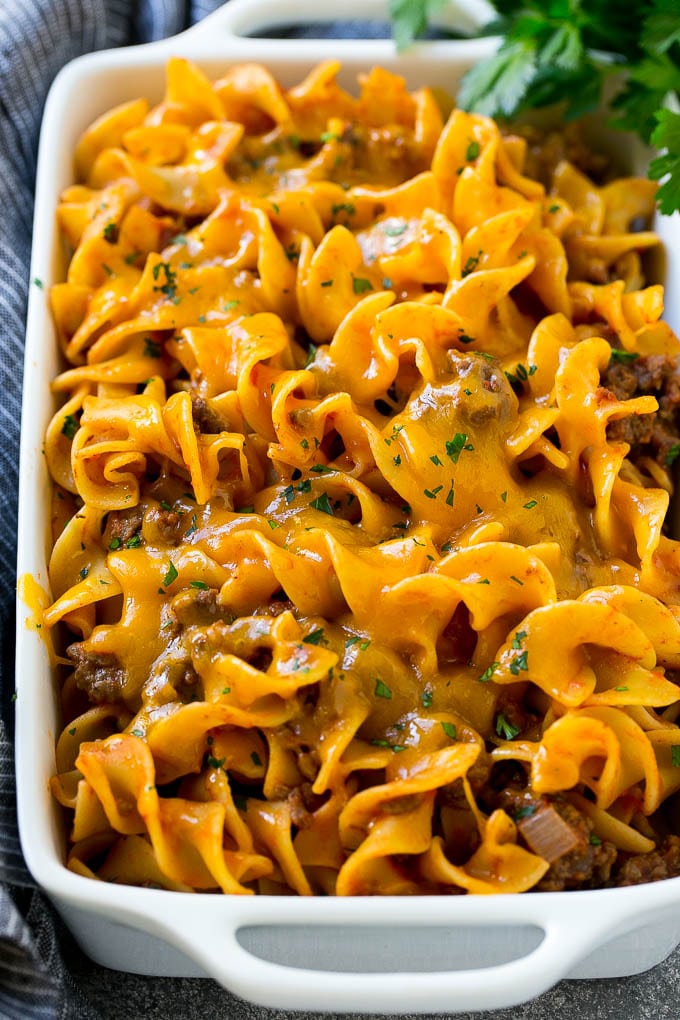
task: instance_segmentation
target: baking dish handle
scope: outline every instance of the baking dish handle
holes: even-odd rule
[[[506,897],[477,898],[478,914],[462,917],[450,905],[446,913],[435,908],[418,911],[418,918],[409,917],[409,903],[393,905],[376,902],[375,916],[386,941],[394,928],[437,927],[444,935],[453,929],[469,935],[475,928],[492,926],[509,930],[528,924],[543,930],[543,939],[535,949],[508,962],[471,969],[427,972],[408,970],[409,960],[392,959],[389,971],[365,973],[352,970],[319,970],[272,962],[256,955],[240,944],[239,929],[262,925],[278,928],[305,927],[311,940],[334,937],[324,927],[343,923],[335,901],[326,901],[322,919],[318,915],[304,923],[306,901],[295,900],[297,913],[285,909],[286,900],[271,908],[260,899],[256,914],[239,910],[238,901],[231,900],[230,911],[205,909],[208,903],[180,911],[176,925],[167,914],[157,919],[165,937],[197,962],[207,973],[231,992],[266,1007],[288,1010],[369,1012],[395,1014],[407,1012],[454,1012],[502,1008],[518,1004],[542,994],[570,973],[591,951],[610,939],[613,931],[621,935],[636,922],[630,911],[603,911],[601,916],[584,917],[579,895],[570,892],[548,906],[549,893],[512,898],[511,906]],[[290,920],[282,921],[282,913],[289,914]]]
[[[388,0],[343,0],[340,13],[335,4],[320,4],[318,0],[287,0],[286,4],[278,0],[230,0],[216,11],[185,32],[182,38],[187,39],[215,38],[216,31],[222,36],[241,38],[253,32],[276,26],[341,20],[345,21],[379,19],[385,21],[389,20]],[[438,19],[444,27],[473,35],[496,15],[488,0],[451,0]],[[358,39],[351,42],[359,46],[364,42],[375,41]]]

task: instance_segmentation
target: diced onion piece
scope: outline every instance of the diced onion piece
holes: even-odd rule
[[[531,850],[543,859],[552,863],[572,850],[578,845],[579,839],[575,832],[553,807],[545,806],[532,815],[522,819],[518,823],[518,828]]]

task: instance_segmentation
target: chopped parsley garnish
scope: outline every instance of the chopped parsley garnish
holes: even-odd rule
[[[482,682],[487,682],[492,679],[494,672],[499,668],[500,664],[499,662],[492,662],[491,664],[478,679]]]
[[[517,631],[514,636],[511,647],[516,650],[519,650],[522,646],[522,642],[527,636],[527,631]]]
[[[524,806],[520,808],[514,813],[513,817],[516,822],[524,818],[532,816],[537,810],[537,805],[533,804],[529,804]]]
[[[437,454],[434,455],[430,457],[431,462],[437,466],[442,466],[442,462]]]
[[[483,254],[482,250],[479,250],[477,255],[468,257],[465,264],[462,269],[460,277],[465,278],[477,269],[480,259]]]
[[[206,760],[206,764],[211,768],[215,769],[219,769],[223,766],[226,759],[225,758],[217,759],[211,755],[207,755]]]
[[[480,150],[480,144],[476,141],[472,141],[468,146],[466,153],[466,161],[470,162],[474,160],[479,156]]]
[[[143,731],[138,729],[135,729],[131,731],[131,735],[134,735],[135,737],[142,738],[144,737],[144,733]]]
[[[295,485],[290,484],[284,488],[283,493],[287,505],[291,504],[295,498],[295,493],[307,493],[311,491],[311,479],[304,479],[299,484]],[[242,508],[242,512],[246,512],[246,508]],[[252,513],[252,507],[247,511]]]
[[[590,833],[589,838],[589,844],[596,847],[601,845],[602,841],[600,837],[599,837],[594,833]]]
[[[507,720],[503,713],[499,713],[496,719],[495,728],[496,734],[506,740],[513,740],[520,732],[520,728],[514,725]]]
[[[327,288],[333,285],[333,279],[326,279],[328,280],[321,281],[321,287]]]
[[[231,688],[227,686],[222,689],[221,694],[223,695],[227,695],[231,692]]]
[[[474,450],[473,444],[469,443],[467,434],[463,433],[457,433],[452,440],[446,440],[446,453],[453,463],[457,464],[461,453],[465,450],[470,451]]]
[[[449,722],[443,721],[442,720],[441,725],[442,729],[447,736],[452,740],[457,740],[457,731],[455,725]]]
[[[343,212],[350,216],[355,214],[356,210],[355,206],[350,203],[337,203],[332,206],[331,211],[332,216],[335,217],[338,213]]]
[[[402,462],[400,453],[394,457],[393,458],[393,462],[395,466],[400,466]]]
[[[475,338],[468,335],[463,332],[460,332],[458,338],[459,342],[465,344],[475,343]],[[463,391],[468,395],[470,395],[470,391],[468,390]]]
[[[67,439],[72,440],[79,428],[79,424],[76,418],[73,414],[64,415],[64,421],[62,426],[61,433],[66,436]]]
[[[68,730],[69,735],[73,736],[76,732],[76,727],[73,727]]]
[[[204,590],[209,590],[210,586],[206,583],[200,580],[190,580],[190,586],[197,589]]]
[[[637,352],[632,352],[626,351],[616,348],[612,348],[610,358],[610,362],[623,363],[629,363],[637,360],[639,356]]]
[[[452,507],[454,503],[454,482],[455,481],[451,480],[450,488],[445,501],[447,505]]]
[[[89,568],[85,567],[84,567],[79,571],[79,575],[81,579],[82,580],[86,579],[89,573]]]
[[[307,368],[315,359],[317,351],[317,346],[311,343],[310,342],[308,349],[306,359],[303,367]]]
[[[271,530],[275,530],[281,527],[280,523],[274,520],[270,519],[268,519],[268,524]]]
[[[523,587],[524,583],[521,579],[520,579],[514,575],[510,575],[510,580]]]
[[[258,767],[261,767],[263,763],[259,755],[255,750],[251,754],[251,759],[254,765]]]
[[[169,586],[178,576],[178,572],[172,561],[170,561],[162,582],[165,587]]]
[[[501,493],[501,500],[505,503],[507,500],[507,491],[505,491]]]
[[[132,548],[136,548],[142,545],[142,538],[140,534],[141,533],[137,533],[125,542],[126,548],[130,549]]]
[[[404,745],[394,745],[384,739],[376,739],[371,739],[370,744],[373,746],[392,750],[393,752],[398,753],[407,749]]]
[[[528,651],[524,650],[520,655],[514,657],[509,666],[511,673],[516,676],[519,675],[520,671],[528,671]]]
[[[629,691],[629,687],[624,685],[620,685],[622,686],[617,686],[615,689],[616,692],[625,692]]]
[[[116,224],[112,222],[108,222],[103,231],[103,236],[106,241],[111,244],[116,243],[118,236],[118,229]]]
[[[34,277],[33,282],[34,285],[39,289],[43,289],[44,284],[42,280],[38,277]]]
[[[376,679],[374,692],[377,697],[383,698],[388,700],[392,698],[392,691],[382,680]]]
[[[404,426],[402,425],[393,425],[391,435],[388,437],[384,438],[384,441],[387,446],[389,446],[398,439],[399,433],[403,430]],[[403,512],[408,513],[410,512],[410,508],[407,510],[403,510]]]
[[[153,290],[158,291],[166,295],[172,301],[176,301],[176,273],[167,262],[161,261],[154,266],[152,272],[154,281],[158,281],[161,272],[165,273],[165,283],[154,286]]]
[[[120,548],[122,543],[120,537],[114,537],[109,544],[109,549],[114,551]]]
[[[667,466],[671,466],[680,455],[680,443],[674,443],[670,448],[667,453],[665,458],[665,462]]]
[[[314,645],[318,645],[323,642],[325,644],[324,635],[324,628],[317,628],[303,638],[303,643],[306,643]]]
[[[439,492],[443,489],[443,485],[439,485],[432,490],[427,489],[423,490],[426,497],[430,499],[436,499]]]
[[[535,500],[531,500],[522,506],[526,509],[528,510],[533,509],[536,505],[537,507],[537,501]]]
[[[328,497],[327,493],[322,493],[320,496],[311,501],[309,505],[314,508],[331,516],[333,516],[333,508]]]
[[[680,745],[671,745],[671,765],[674,767],[680,767]]]
[[[360,295],[373,290],[373,286],[369,280],[364,278],[353,277],[353,290],[356,295]]]
[[[433,702],[433,691],[427,689],[422,692],[421,698],[422,706],[427,709],[431,707]]]

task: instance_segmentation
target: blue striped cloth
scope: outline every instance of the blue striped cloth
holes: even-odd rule
[[[96,1017],[75,986],[61,958],[59,923],[46,900],[34,887],[22,859],[16,828],[12,727],[14,597],[19,429],[24,329],[27,294],[36,153],[43,103],[52,80],[64,63],[86,52],[129,43],[151,41],[176,33],[219,6],[218,0],[0,0],[0,251],[0,470],[0,576],[5,581],[0,590],[0,690],[2,694],[2,718],[0,722],[0,1018]]]

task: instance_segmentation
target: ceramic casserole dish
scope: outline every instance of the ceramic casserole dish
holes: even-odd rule
[[[55,409],[49,384],[60,368],[47,297],[49,286],[64,276],[55,212],[60,193],[72,180],[72,152],[83,129],[106,109],[138,96],[161,97],[165,61],[174,54],[194,60],[209,76],[217,77],[231,61],[263,62],[285,86],[293,84],[322,59],[342,60],[342,83],[351,86],[358,72],[377,64],[404,74],[410,87],[439,86],[452,92],[460,75],[497,46],[494,39],[422,43],[399,57],[390,41],[322,40],[278,40],[246,36],[271,25],[333,18],[338,8],[309,0],[234,0],[181,37],[146,46],[84,56],[64,69],[54,83],[45,110],[39,156],[31,278],[44,286],[32,286],[27,329],[22,435],[18,559],[19,593],[17,619],[17,767],[19,822],[26,862],[89,957],[111,968],[150,975],[211,976],[242,997],[272,1008],[397,1013],[453,1012],[507,1007],[536,996],[563,978],[614,977],[638,973],[662,961],[680,941],[680,877],[656,884],[610,890],[497,896],[306,899],[289,897],[188,894],[95,882],[68,871],[64,865],[65,829],[60,809],[51,797],[47,782],[55,770],[54,740],[60,726],[49,651],[34,624],[40,589],[48,588],[49,478],[41,451],[45,428]],[[657,222],[667,252],[657,275],[661,283],[680,270],[680,216]],[[450,6],[451,25],[469,30],[488,19],[483,0]],[[387,18],[387,0],[345,0],[341,13],[344,18]],[[644,154],[633,152],[628,136],[616,136],[625,170],[642,171]],[[680,295],[667,294],[667,319],[680,331]]]

